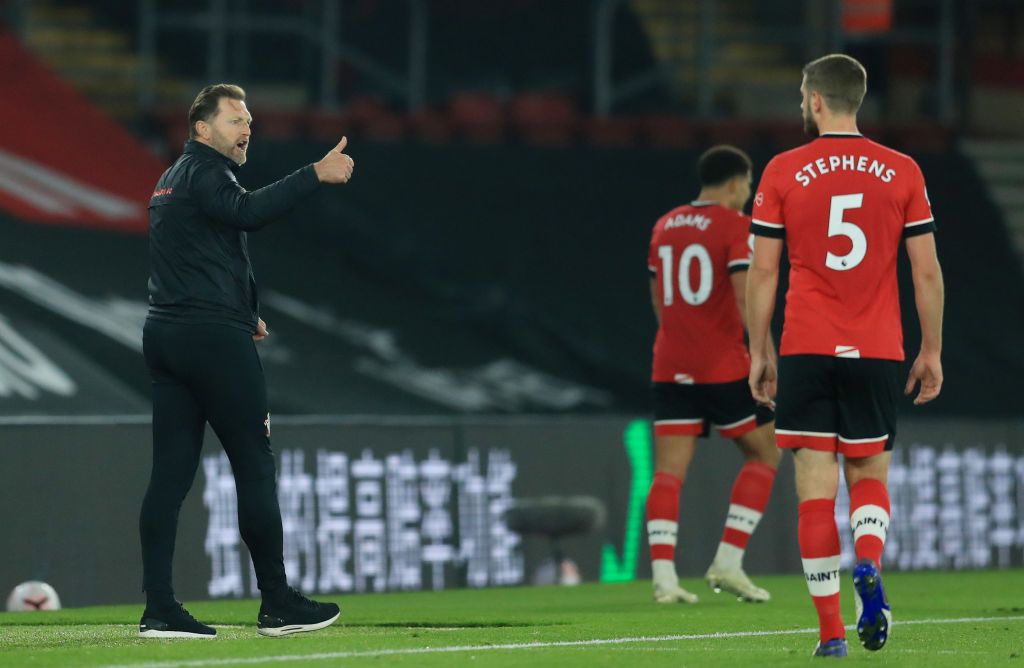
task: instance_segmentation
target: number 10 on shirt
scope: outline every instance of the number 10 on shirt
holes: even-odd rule
[[[680,255],[677,275],[679,292],[685,303],[695,306],[700,305],[707,301],[711,292],[713,281],[713,268],[711,256],[703,245],[695,243],[686,247]],[[674,302],[673,285],[673,247],[669,245],[663,245],[658,247],[658,254],[662,264],[662,282],[663,304],[670,307]],[[698,261],[700,277],[696,291],[692,286],[690,276],[690,268],[694,260]]]

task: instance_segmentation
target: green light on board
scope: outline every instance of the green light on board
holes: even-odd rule
[[[643,529],[646,500],[653,476],[652,443],[651,431],[648,422],[643,420],[635,420],[628,425],[624,432],[624,445],[631,467],[632,472],[625,532],[623,543],[621,561],[617,555],[615,547],[607,543],[602,546],[600,582],[627,582],[635,580],[640,547],[640,536]]]

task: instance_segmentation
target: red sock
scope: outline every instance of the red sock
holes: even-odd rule
[[[666,472],[655,472],[647,501],[646,511],[648,534],[652,560],[668,560],[674,563],[679,509],[679,502],[682,480]]]
[[[820,638],[823,643],[834,638],[845,638],[845,629],[840,615],[839,593],[840,589],[839,574],[840,548],[839,536],[834,514],[835,510],[835,499],[812,499],[799,504],[799,518],[798,531],[801,557],[809,591],[817,611],[819,619]]]
[[[881,559],[890,518],[890,505],[888,492],[884,484],[878,479],[862,479],[850,488],[850,518],[855,544],[855,552],[858,560],[867,558],[872,560],[881,569]]]
[[[729,544],[744,551],[750,538],[756,528],[767,505],[777,471],[770,466],[757,462],[750,462],[745,464],[735,480],[730,499],[730,505],[727,519],[721,542]]]

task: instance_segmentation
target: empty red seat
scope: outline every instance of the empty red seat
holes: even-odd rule
[[[638,141],[639,124],[634,118],[610,117],[612,118],[595,118],[587,119],[584,123],[584,133],[588,143],[601,146],[607,146],[626,147],[635,145]]]
[[[693,124],[680,116],[674,115],[648,115],[641,120],[641,135],[650,145],[676,148],[692,146],[695,142],[695,133]]]
[[[504,107],[496,95],[488,92],[468,91],[455,94],[450,101],[448,109],[450,121],[456,132],[472,141],[484,143],[497,143],[503,139],[506,119]]]
[[[510,107],[510,118],[517,131],[526,142],[545,145],[561,145],[571,142],[580,126],[580,115],[575,102],[568,94],[556,92],[528,92],[516,96],[512,101]]]

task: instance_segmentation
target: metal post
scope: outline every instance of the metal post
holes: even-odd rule
[[[412,0],[410,7],[410,30],[408,75],[409,79],[408,94],[408,111],[415,112],[422,108],[425,102],[426,92],[428,41],[428,10],[424,0]]]
[[[339,0],[324,0],[320,37],[321,49],[321,103],[324,108],[334,110],[337,106],[337,65],[338,59],[337,48],[339,17],[340,12]]]
[[[955,113],[953,83],[954,13],[953,0],[942,0],[938,38],[938,47],[939,55],[937,71],[938,111],[939,120],[944,124],[949,125],[953,124]]]
[[[139,41],[140,63],[138,73],[139,107],[142,112],[150,110],[155,102],[156,50],[156,0],[142,0],[140,5],[139,32]]]
[[[225,74],[227,19],[227,0],[211,0],[209,14],[208,47],[207,70],[208,83],[214,83],[223,81]]]
[[[600,117],[605,117],[611,112],[613,103],[612,64],[613,52],[613,37],[612,24],[616,4],[616,0],[601,0],[594,8],[594,59],[594,113]]]
[[[803,44],[804,48],[803,58],[806,63],[825,53],[831,26],[831,14],[830,7],[819,0],[804,0]]]
[[[234,35],[231,63],[231,70],[233,77],[238,80],[244,80],[248,78],[249,48],[249,30],[240,30]],[[247,16],[249,12],[249,0],[235,0],[235,16]]]
[[[712,78],[714,59],[715,24],[714,15],[714,0],[702,0],[700,6],[698,36],[697,83],[697,108],[699,116],[706,119],[711,117],[714,113],[714,86]]]
[[[830,3],[829,22],[829,37],[828,44],[830,53],[842,53],[845,47],[843,23],[843,0],[834,0]]]

